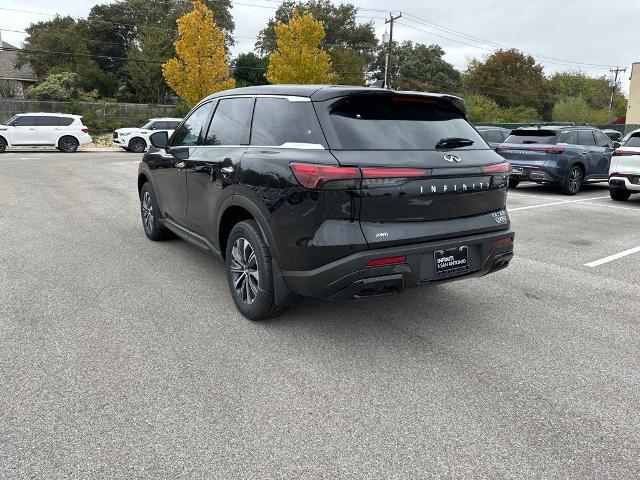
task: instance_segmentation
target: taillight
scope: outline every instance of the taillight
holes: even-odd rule
[[[509,163],[505,162],[500,164],[490,165],[482,167],[482,171],[485,173],[506,173],[510,171],[511,170],[511,166]]]
[[[360,178],[360,171],[354,167],[344,167],[323,165],[296,163],[291,163],[290,167],[294,175],[301,186],[310,189],[319,189],[325,186],[325,188],[332,188],[331,183],[340,181],[336,188],[351,188],[355,187],[357,182]]]
[[[545,153],[560,154],[565,152],[565,147],[557,146],[553,146],[551,147],[531,147],[526,149],[530,150],[543,153]]]
[[[88,134],[89,131],[87,127],[85,127],[81,129],[82,132]]]
[[[512,147],[504,145],[498,145],[495,150],[498,151],[502,151],[511,150],[512,148]]]
[[[375,267],[393,265],[406,263],[406,256],[394,256],[392,257],[387,257],[369,260],[367,264],[368,267]]]
[[[429,171],[425,169],[403,168],[390,168],[369,167],[361,169],[362,175],[362,181],[363,187],[385,187],[401,185],[405,183],[411,178],[424,177],[428,175]]]
[[[640,156],[640,152],[633,151],[629,150],[624,150],[618,149],[614,151],[613,156]]]

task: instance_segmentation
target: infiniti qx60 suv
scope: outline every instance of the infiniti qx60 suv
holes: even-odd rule
[[[144,231],[151,240],[160,240],[168,230],[224,259],[231,294],[240,312],[254,321],[269,317],[302,296],[334,300],[394,294],[419,284],[437,283],[483,275],[507,266],[512,257],[514,236],[505,207],[509,165],[491,149],[467,121],[463,100],[453,96],[409,93],[361,87],[273,85],[223,91],[203,99],[169,137],[164,131],[151,135],[152,147],[139,166],[138,185]]]

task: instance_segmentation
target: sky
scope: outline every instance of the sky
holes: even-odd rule
[[[611,76],[608,69],[618,66],[628,69],[619,76],[624,92],[628,90],[630,67],[633,62],[640,62],[640,0],[451,0],[447,2],[412,0],[350,0],[359,10],[358,23],[372,22],[380,39],[385,31],[385,20],[391,12],[404,15],[394,26],[394,39],[400,41],[410,40],[421,43],[437,43],[446,51],[445,59],[459,69],[464,70],[471,59],[484,57],[500,46],[519,49],[534,56],[544,65],[547,75],[557,71],[581,71],[593,76]],[[111,1],[75,0],[1,0],[0,5],[0,29],[4,41],[19,46],[27,35],[21,33],[30,23],[51,18],[37,12],[84,17],[95,3],[111,3]],[[233,0],[233,14],[236,26],[234,36],[236,43],[231,52],[232,56],[253,50],[255,38],[279,5],[279,0]]]

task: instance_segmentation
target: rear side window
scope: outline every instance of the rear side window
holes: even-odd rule
[[[251,140],[251,145],[272,146],[281,146],[288,143],[297,143],[326,145],[317,117],[311,102],[297,101],[290,101],[284,98],[257,98],[255,107]]]
[[[331,148],[341,150],[434,150],[441,139],[454,137],[467,139],[473,141],[473,145],[460,149],[487,149],[488,147],[478,133],[454,107],[437,98],[387,95],[361,95],[342,98],[329,104],[328,109],[319,113]]]
[[[486,134],[485,139],[489,142],[496,143],[500,143],[504,140],[503,139],[501,132],[498,130],[489,130],[485,132]]]
[[[563,143],[573,145],[577,145],[578,143],[577,135],[577,131],[573,130],[574,131],[569,131],[561,132],[558,138],[558,143]]]
[[[640,147],[640,134],[636,134],[632,136],[624,143],[625,148],[626,147]]]
[[[75,119],[71,117],[57,117],[58,125],[61,126],[67,126],[71,125],[74,121]]]
[[[531,129],[533,130],[514,130],[505,141],[505,143],[518,144],[555,144],[557,141],[557,137],[555,132],[551,130]]]
[[[182,125],[179,130],[176,131],[172,137],[171,146],[183,146],[202,145],[202,132],[209,115],[211,107],[211,101],[202,105],[192,112]]]
[[[612,147],[612,142],[610,138],[603,133],[599,131],[595,131],[593,132],[595,137],[597,146],[601,147],[608,148]]]
[[[250,138],[251,118],[254,98],[240,98],[230,98],[220,100],[217,107],[207,134],[205,144],[208,145],[248,145]]]
[[[34,116],[21,116],[17,118],[15,125],[18,126],[36,126],[36,117]]]
[[[594,137],[592,131],[588,130],[579,130],[578,133],[578,145],[589,146],[595,146],[595,142]]]

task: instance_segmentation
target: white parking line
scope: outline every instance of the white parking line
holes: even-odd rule
[[[528,198],[542,199],[549,200],[553,200],[558,201],[557,197],[550,197],[546,196],[536,195],[521,193],[517,193],[510,190],[509,190],[507,195],[510,196],[518,196]]]
[[[598,197],[582,199],[567,201],[560,201],[543,204],[513,208],[507,209],[511,212],[530,209],[545,207],[549,206],[565,204],[583,202],[607,198],[611,198],[608,196],[601,196],[603,197]]]
[[[636,247],[610,256],[585,264],[584,265],[588,267],[596,267],[600,265],[605,264],[632,254],[640,252],[640,247]]]

